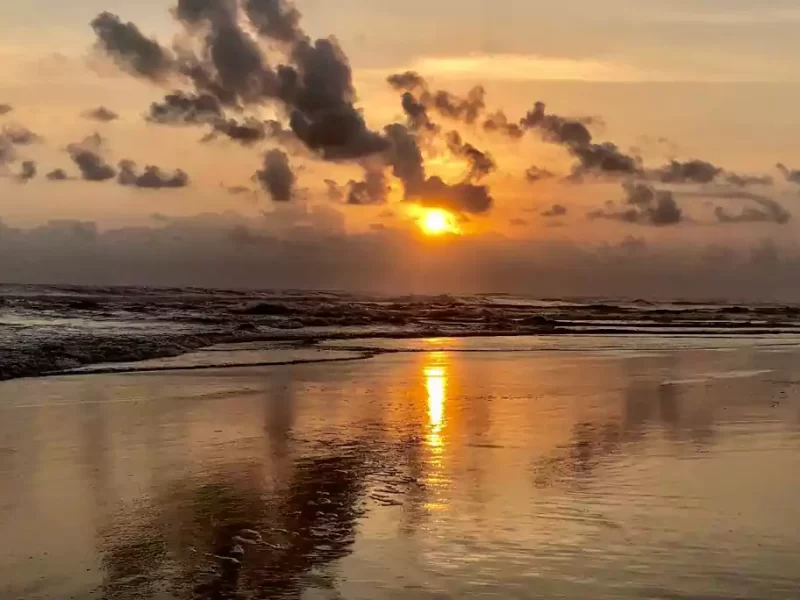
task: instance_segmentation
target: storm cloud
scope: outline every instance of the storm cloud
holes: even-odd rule
[[[289,202],[292,198],[296,181],[296,177],[291,167],[287,154],[279,149],[273,149],[265,153],[264,160],[263,169],[258,171],[255,176],[260,183],[264,190],[268,192],[274,202]]]
[[[0,103],[0,116],[3,116],[13,111],[13,106],[9,104],[5,103]]]

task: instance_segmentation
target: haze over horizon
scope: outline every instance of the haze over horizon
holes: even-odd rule
[[[329,288],[402,292],[521,292],[543,296],[570,295],[800,300],[797,206],[800,199],[800,114],[800,48],[794,39],[800,13],[794,2],[749,0],[639,3],[617,0],[599,4],[581,0],[564,5],[409,0],[404,3],[302,0],[192,0],[166,1],[78,0],[68,5],[34,0],[0,9],[0,200],[0,282]],[[451,232],[436,236],[419,228],[430,209],[446,211]]]

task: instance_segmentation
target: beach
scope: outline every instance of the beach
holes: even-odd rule
[[[218,369],[208,350],[139,365],[145,372],[81,374],[0,382],[0,531],[0,599],[187,598],[621,598],[793,598],[798,588],[800,453],[800,349],[794,336],[663,336],[641,335],[334,341],[284,361],[281,354],[301,351],[252,344],[217,348],[224,364],[256,364]]]

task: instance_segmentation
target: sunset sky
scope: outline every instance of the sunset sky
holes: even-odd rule
[[[778,296],[793,296],[800,251],[796,244],[800,198],[800,44],[796,37],[800,11],[795,0],[570,1],[562,3],[462,0],[421,1],[297,0],[294,6],[274,0],[241,0],[180,0],[144,0],[134,3],[121,0],[29,0],[0,7],[0,251],[0,279],[19,281],[326,287],[421,291],[513,291],[544,294],[752,294],[754,277]],[[150,106],[174,92],[221,96],[215,119],[176,123],[174,113],[156,123]],[[263,61],[239,89],[233,75],[247,63],[228,42],[230,77],[220,73],[207,40],[229,40],[232,34],[258,50]],[[430,208],[447,209],[456,233],[433,239],[419,231]],[[260,138],[244,144],[230,135],[231,120],[261,127]],[[347,77],[350,65],[355,97],[332,99],[336,76]],[[161,59],[141,70],[142,44],[151,39]],[[286,63],[300,82],[289,92],[275,74]],[[216,88],[187,75],[186,64],[193,61]],[[108,37],[98,36],[91,23],[106,11],[120,18],[101,20]],[[418,74],[425,83],[389,82],[391,74]],[[312,40],[331,36],[341,48],[319,47]],[[337,120],[343,112],[355,130],[344,135]],[[476,96],[475,85],[485,88],[485,100],[464,108]],[[502,132],[495,126],[499,110],[506,116]],[[295,28],[276,28],[277,15]],[[254,80],[270,81],[251,94]]]

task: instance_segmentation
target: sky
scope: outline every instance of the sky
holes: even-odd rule
[[[539,295],[640,296],[800,299],[797,209],[800,201],[800,43],[796,38],[800,9],[794,0],[720,0],[520,2],[509,0],[369,1],[273,0],[73,0],[30,0],[0,7],[0,280],[18,282],[328,288],[397,292],[513,292]],[[450,234],[427,236],[421,227],[431,210],[446,210]]]

